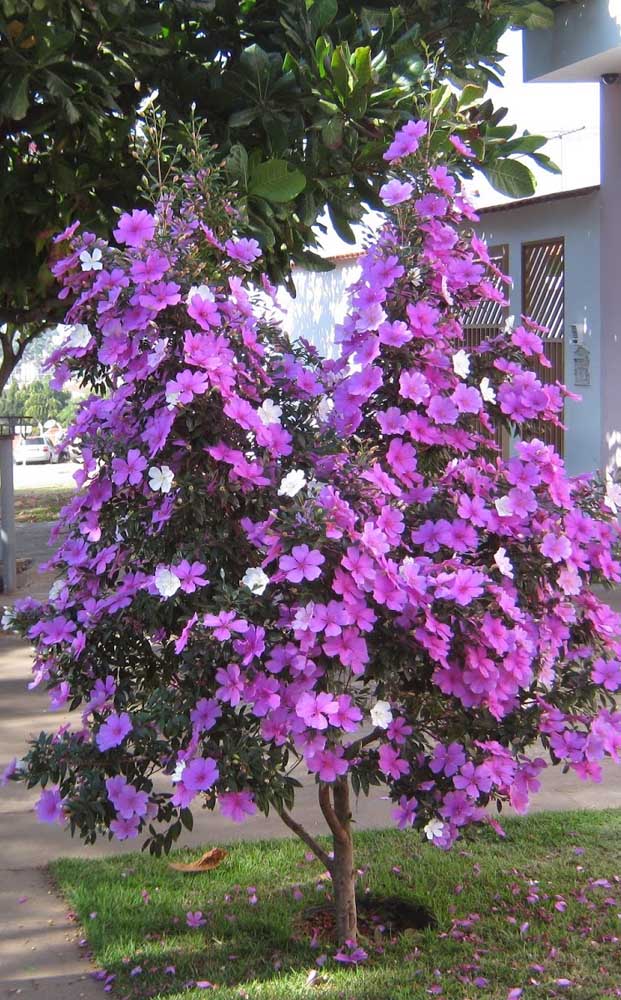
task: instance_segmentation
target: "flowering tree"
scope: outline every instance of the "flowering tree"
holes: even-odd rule
[[[207,171],[188,181],[184,200],[162,199],[155,214],[136,210],[121,217],[111,243],[71,229],[72,251],[56,268],[75,330],[54,360],[59,385],[71,371],[94,388],[73,426],[85,453],[78,493],[62,515],[69,532],[52,561],[60,574],[44,606],[31,599],[19,603],[13,625],[36,644],[35,682],[47,685],[53,705],[75,710],[78,725],[40,736],[8,774],[42,788],[38,818],[65,823],[89,843],[102,831],[121,840],[142,837],[155,854],[172,847],[197,802],[238,821],[272,807],[327,867],[333,881],[339,942],[355,941],[357,929],[350,796],[385,782],[401,829],[415,826],[436,846],[448,850],[469,823],[497,823],[486,808],[492,801],[524,812],[548,760],[599,781],[603,757],[619,758],[621,722],[612,694],[621,686],[617,617],[589,590],[590,583],[620,580],[614,488],[565,476],[562,460],[531,429],[559,421],[566,389],[538,380],[531,362],[546,363],[536,329],[529,321],[466,350],[461,318],[484,298],[502,299],[502,280],[484,245],[467,227],[476,217],[457,186],[452,162],[471,153],[458,138],[441,162],[429,163],[424,123],[409,122],[385,153],[395,176],[381,189],[390,219],[366,252],[339,335],[341,360],[323,363],[306,344],[288,344],[270,313],[274,290],[265,279],[261,300],[248,281],[261,265],[258,243],[235,235],[235,204],[216,194],[217,178]],[[301,769],[312,775],[334,845],[330,854],[294,819],[294,797]],[[495,442],[500,425],[519,433],[511,459],[503,459]]]

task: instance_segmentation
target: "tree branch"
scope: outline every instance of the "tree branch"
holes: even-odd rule
[[[376,727],[372,732],[361,738],[348,746],[345,750],[344,757],[349,760],[356,756],[362,748],[378,739],[383,731],[380,727]]]
[[[328,854],[306,830],[303,826],[296,821],[285,809],[279,811],[279,815],[283,822],[310,848],[315,855],[330,872],[332,863]]]
[[[336,841],[344,845],[348,841],[347,832],[339,821],[330,801],[330,786],[326,784],[320,784],[318,796],[321,810],[328,825]]]

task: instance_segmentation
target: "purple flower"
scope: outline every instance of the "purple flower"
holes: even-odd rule
[[[279,562],[279,569],[284,572],[287,580],[294,583],[298,583],[305,579],[311,581],[317,579],[321,573],[320,567],[326,560],[319,550],[310,550],[307,544],[292,547],[290,555],[282,556]]]
[[[206,586],[210,581],[202,575],[206,572],[206,565],[201,562],[195,561],[190,564],[185,558],[179,563],[171,568],[181,582],[181,590],[187,593],[194,593],[198,587]]]
[[[135,814],[128,818],[118,817],[110,822],[110,830],[119,841],[136,838],[139,832],[140,818]]]
[[[386,206],[392,207],[407,201],[411,197],[413,190],[413,185],[408,182],[402,182],[397,179],[393,179],[381,187],[379,193],[382,200]]]
[[[393,810],[392,815],[393,819],[397,822],[399,829],[404,829],[414,823],[418,803],[415,797],[408,798],[404,794],[399,800],[398,806]]]
[[[131,214],[125,213],[121,216],[117,228],[113,231],[117,242],[137,248],[153,238],[156,222],[155,218],[145,210],[134,209]]]
[[[102,752],[120,745],[133,728],[130,716],[126,713],[119,714],[111,713],[104,724],[100,728],[97,734],[96,741],[97,745]]]
[[[198,928],[206,924],[206,920],[203,915],[202,911],[198,910],[196,911],[188,911],[186,914],[186,923],[189,928]]]
[[[64,821],[64,801],[61,796],[58,788],[50,788],[42,791],[41,795],[36,804],[35,808],[38,820],[47,823],[58,823],[62,824]]]
[[[394,140],[384,154],[384,159],[390,162],[403,157],[414,154],[417,151],[421,137],[427,132],[427,126],[426,122],[420,121],[409,121],[395,135]]]
[[[621,662],[615,659],[609,660],[599,658],[594,662],[591,677],[593,682],[604,686],[608,691],[617,691],[621,685]]]
[[[257,810],[252,793],[247,790],[236,792],[221,793],[218,798],[219,807],[222,815],[236,823],[244,822],[248,817],[254,815]]]
[[[456,135],[451,135],[449,140],[455,149],[463,156],[470,159],[475,158],[476,154]]]
[[[215,760],[211,758],[196,758],[187,764],[183,772],[183,783],[189,791],[194,792],[205,791],[212,787],[219,777],[219,771]]]
[[[258,242],[254,239],[241,238],[236,240],[230,239],[225,242],[225,248],[230,258],[238,261],[245,265],[249,265],[261,256],[261,250]]]

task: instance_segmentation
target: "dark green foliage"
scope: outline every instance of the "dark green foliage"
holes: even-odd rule
[[[359,219],[366,205],[377,205],[377,189],[384,176],[383,150],[396,122],[426,110],[437,80],[449,78],[460,87],[469,82],[481,85],[499,78],[498,38],[509,24],[540,27],[550,23],[555,0],[404,0],[399,4],[378,0],[368,5],[348,0],[108,0],[104,3],[81,3],[76,0],[0,0],[0,342],[3,354],[0,390],[29,340],[63,315],[49,269],[52,236],[76,218],[99,233],[109,233],[114,209],[136,205],[142,171],[131,149],[140,104],[158,88],[158,103],[171,123],[187,121],[193,102],[246,198],[248,230],[266,247],[271,276],[278,281],[288,277],[291,260],[313,264],[305,252],[315,242],[311,228],[326,205],[335,230],[346,240],[353,239],[351,223]],[[512,129],[503,129],[497,145],[482,142],[478,155],[492,166],[487,175],[501,190],[530,194],[533,182],[526,167],[505,164],[504,157],[527,151]],[[498,124],[490,101],[471,113],[475,134],[484,136]]]

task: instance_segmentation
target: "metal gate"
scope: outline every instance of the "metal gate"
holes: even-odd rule
[[[544,343],[544,354],[551,363],[551,368],[546,368],[535,362],[536,375],[544,384],[564,381],[565,271],[564,237],[546,239],[522,244],[522,313],[547,330],[541,335]],[[560,456],[564,455],[564,432],[562,428],[543,423],[538,434],[548,444],[552,444]]]

